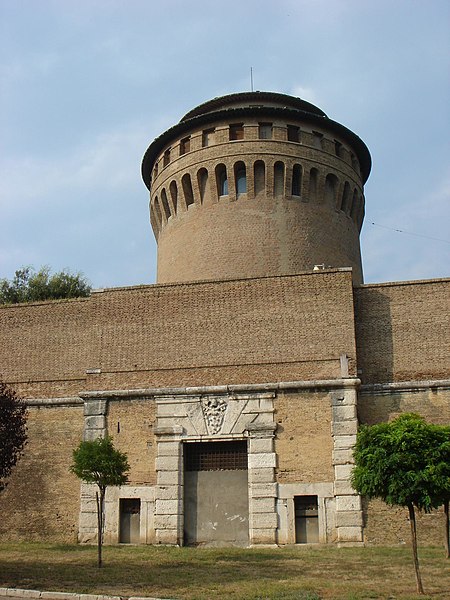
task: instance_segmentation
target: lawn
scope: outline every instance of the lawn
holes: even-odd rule
[[[96,548],[92,546],[9,543],[0,545],[0,587],[12,587],[54,591],[68,591],[80,593],[95,593],[128,596],[156,596],[181,600],[308,600],[331,599],[354,600],[369,599],[450,599],[450,561],[446,559],[443,548],[420,548],[420,555],[423,583],[427,596],[417,596],[410,547],[380,548],[291,547],[264,549],[215,549],[136,546],[116,546],[104,548],[104,568],[96,568]]]

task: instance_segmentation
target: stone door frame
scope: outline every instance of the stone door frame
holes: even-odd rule
[[[184,537],[184,464],[183,448],[185,443],[242,440],[248,440],[249,545],[276,544],[278,521],[276,509],[277,487],[275,479],[276,456],[274,450],[274,440],[276,425],[274,421],[274,392],[255,393],[243,394],[225,393],[190,396],[164,396],[156,399],[158,425],[155,430],[157,442],[157,457],[156,462],[157,478],[155,510],[155,543],[182,545]]]

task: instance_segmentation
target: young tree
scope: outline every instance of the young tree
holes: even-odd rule
[[[6,479],[10,476],[12,470],[20,456],[26,443],[27,437],[27,430],[26,426],[27,412],[26,406],[23,402],[9,386],[0,380],[0,493],[7,485]]]
[[[352,475],[352,485],[357,492],[370,498],[380,498],[389,505],[396,505],[408,507],[417,590],[420,594],[424,593],[420,574],[417,547],[415,508],[428,512],[442,505],[450,490],[450,428],[429,424],[420,416],[413,414],[404,414],[389,423],[382,423],[371,426],[362,426],[358,433],[354,453],[355,465]]]
[[[73,463],[69,470],[86,483],[96,484],[99,488],[96,493],[98,538],[98,567],[102,567],[102,551],[105,511],[104,503],[107,486],[119,486],[125,484],[128,479],[129,466],[126,454],[115,449],[111,438],[107,436],[93,441],[82,441],[73,452]]]
[[[43,266],[37,273],[33,267],[27,266],[16,271],[14,278],[10,281],[6,279],[0,279],[0,304],[18,303],[54,299],[84,297],[89,296],[91,290],[91,286],[81,273],[73,274],[66,270],[56,273],[52,275],[49,267]]]

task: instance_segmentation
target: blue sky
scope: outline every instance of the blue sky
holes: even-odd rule
[[[362,237],[365,282],[406,280],[449,276],[450,253],[450,2],[444,0],[189,0],[0,0],[0,219],[0,277],[11,278],[19,266],[30,265],[82,271],[96,288],[155,282],[156,248],[149,222],[148,193],[140,177],[140,161],[150,142],[191,108],[215,96],[250,89],[250,66],[254,69],[254,88],[297,95],[320,106],[329,116],[351,129],[365,141],[373,157],[373,170],[365,189],[366,216]]]

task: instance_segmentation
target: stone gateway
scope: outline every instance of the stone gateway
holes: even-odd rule
[[[353,446],[359,424],[386,421],[403,412],[416,412],[437,423],[450,423],[450,322],[449,279],[364,285],[359,238],[364,216],[364,185],[372,168],[369,151],[359,137],[308,102],[278,93],[246,92],[213,99],[195,108],[150,144],[142,163],[142,177],[150,193],[150,221],[158,243],[158,277],[155,285],[95,290],[89,298],[0,306],[0,371],[3,379],[25,397],[29,408],[29,444],[0,499],[2,539],[96,542],[95,490],[69,473],[73,450],[81,440],[111,435],[117,448],[127,453],[131,469],[128,485],[107,490],[105,542],[111,543],[219,545],[298,544],[400,544],[410,539],[405,512],[359,498],[350,485]],[[422,543],[441,544],[444,517],[438,512],[420,517],[419,534]]]

